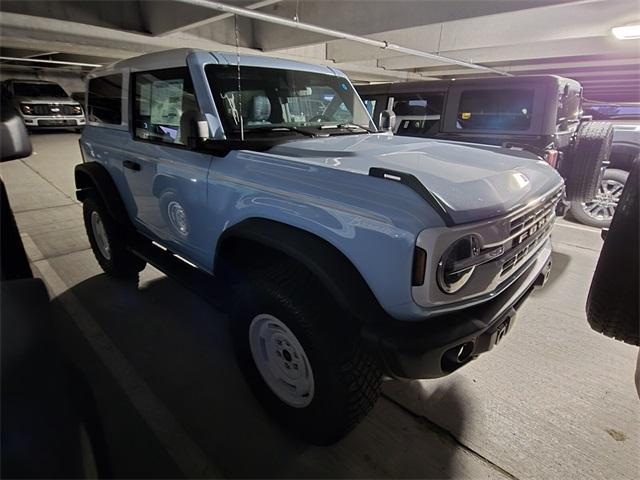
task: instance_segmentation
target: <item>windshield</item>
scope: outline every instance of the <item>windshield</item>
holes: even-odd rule
[[[59,85],[51,83],[14,83],[14,93],[16,96],[33,97],[69,97],[66,93]]]
[[[346,79],[331,75],[284,69],[256,67],[241,67],[240,73],[241,83],[240,90],[238,86],[238,71],[236,66],[211,65],[206,67],[207,76],[227,137],[239,137],[241,116],[245,133],[277,131],[306,132],[330,134],[332,129],[344,130],[348,133],[364,133],[375,128],[368,113],[354,89]]]

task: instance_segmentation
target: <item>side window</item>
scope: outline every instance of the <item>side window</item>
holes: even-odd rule
[[[415,93],[397,95],[394,99],[393,106],[393,110],[397,117],[396,124],[396,134],[414,136],[432,136],[438,132],[443,108],[444,98],[444,93],[435,93],[425,94]]]
[[[458,110],[456,127],[460,130],[512,130],[521,131],[529,129],[532,117],[534,90],[515,89],[495,90],[487,90],[464,91],[461,96]]]
[[[377,99],[373,98],[362,98],[363,102],[369,114],[373,117],[375,109],[377,103]]]
[[[88,103],[87,118],[89,121],[109,124],[120,125],[122,121],[122,74],[114,74],[90,79],[88,83]]]
[[[394,113],[399,117],[421,117],[423,118],[436,116],[440,116],[442,113],[444,98],[444,94],[421,94],[418,93],[409,95],[399,95],[395,97],[393,107]]]
[[[187,141],[181,137],[181,120],[183,113],[197,110],[197,104],[190,76],[186,67],[133,74],[134,103],[133,108],[133,130],[135,138],[157,141],[171,144],[186,145]]]

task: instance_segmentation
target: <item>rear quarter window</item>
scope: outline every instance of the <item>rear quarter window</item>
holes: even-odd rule
[[[532,119],[534,96],[534,89],[520,89],[488,90],[466,90],[461,93],[456,120],[456,130],[503,130],[524,131],[530,128]]]
[[[106,124],[120,125],[122,122],[122,74],[114,74],[90,79],[88,83],[87,115],[88,121]]]

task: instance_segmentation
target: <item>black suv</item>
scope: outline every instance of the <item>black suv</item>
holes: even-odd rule
[[[532,76],[483,78],[459,80],[412,82],[358,86],[358,91],[375,121],[379,120],[385,110],[393,110],[396,120],[392,130],[398,135],[436,138],[508,147],[533,152],[559,170],[566,182],[567,200],[575,202],[589,202],[597,193],[610,152],[613,132],[610,122],[593,121],[582,113],[582,87],[576,80],[550,75]]]

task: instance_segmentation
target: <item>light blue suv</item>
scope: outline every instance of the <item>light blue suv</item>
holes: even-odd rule
[[[551,263],[550,233],[564,186],[561,178],[549,165],[525,152],[444,141],[398,137],[377,130],[346,75],[332,68],[270,58],[183,49],[146,55],[96,70],[88,77],[87,124],[80,141],[84,162],[75,169],[77,196],[83,203],[87,232],[97,260],[108,274],[135,277],[148,261],[171,275],[185,274],[201,285],[202,277],[211,282],[229,310],[232,336],[240,365],[257,396],[278,420],[311,442],[326,445],[344,436],[375,404],[384,375],[399,378],[434,378],[448,374],[497,344],[513,326],[516,311],[534,287],[545,282]]]

